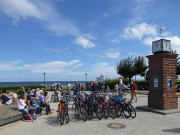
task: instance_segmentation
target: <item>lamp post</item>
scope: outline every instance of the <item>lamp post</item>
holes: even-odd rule
[[[87,82],[87,73],[85,73],[86,79],[86,84]]]
[[[46,72],[42,73],[44,74],[44,87],[45,85],[45,78]]]
[[[87,89],[87,73],[85,73],[86,79],[86,91]]]

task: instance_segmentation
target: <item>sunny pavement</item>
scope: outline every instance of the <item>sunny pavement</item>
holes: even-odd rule
[[[180,113],[167,115],[163,115],[144,111],[140,110],[137,110],[137,117],[134,119],[131,118],[127,119],[124,117],[117,118],[113,120],[114,119],[108,118],[107,120],[103,119],[98,121],[95,117],[93,120],[89,120],[85,122],[76,120],[73,117],[72,119],[73,115],[71,109],[70,110],[70,122],[67,124],[61,126],[58,124],[56,111],[57,109],[57,103],[51,103],[51,107],[54,108],[54,112],[52,115],[48,116],[44,115],[40,116],[40,120],[39,120],[35,123],[24,121],[21,120],[4,126],[0,127],[0,135],[61,135],[115,135],[121,135],[119,134],[126,135],[161,135],[180,134]],[[133,107],[147,105],[147,95],[138,95],[138,102],[133,102]],[[127,126],[126,128],[122,129],[116,129],[108,128],[106,125],[110,123],[121,123]],[[129,100],[130,96],[128,93],[127,97]],[[179,102],[179,108],[180,106],[180,100]],[[42,113],[45,114],[45,111]]]

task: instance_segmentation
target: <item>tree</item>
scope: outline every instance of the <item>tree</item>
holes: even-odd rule
[[[129,82],[131,82],[131,78],[135,75],[140,75],[146,71],[147,67],[147,65],[146,64],[143,56],[139,56],[139,57],[134,58],[136,59],[132,59],[132,57],[128,57],[127,59],[120,60],[119,64],[118,62],[117,65],[117,69],[116,67],[117,73],[117,74],[121,75],[125,78],[129,78]]]

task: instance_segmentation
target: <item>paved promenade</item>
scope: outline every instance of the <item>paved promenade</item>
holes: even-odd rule
[[[180,134],[180,113],[176,114],[164,115],[148,112],[140,110],[137,110],[137,117],[134,119],[131,118],[129,119],[122,117],[114,119],[108,118],[107,120],[103,119],[99,121],[99,120],[95,119],[88,121],[84,122],[76,120],[73,117],[71,110],[70,111],[70,121],[67,125],[59,126],[57,120],[57,116],[56,112],[57,108],[57,103],[51,103],[52,108],[54,108],[54,112],[52,115],[48,116],[44,115],[40,116],[40,120],[35,123],[24,121],[19,121],[0,127],[0,135],[14,135],[12,134],[19,135],[64,135],[121,135],[119,134],[126,135],[175,135]],[[138,102],[133,102],[134,107],[135,106],[143,106],[147,105],[147,95],[138,95]],[[110,123],[121,123],[127,126],[123,129],[116,129],[108,128],[106,125]],[[179,108],[180,106],[180,97],[179,99]],[[127,97],[128,98],[130,98],[129,93]],[[44,111],[43,114],[45,113]]]

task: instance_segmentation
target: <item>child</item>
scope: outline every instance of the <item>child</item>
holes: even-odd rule
[[[36,113],[36,114],[40,114],[42,112],[42,108],[40,106],[40,102],[38,98],[35,98],[34,105],[35,105]]]

